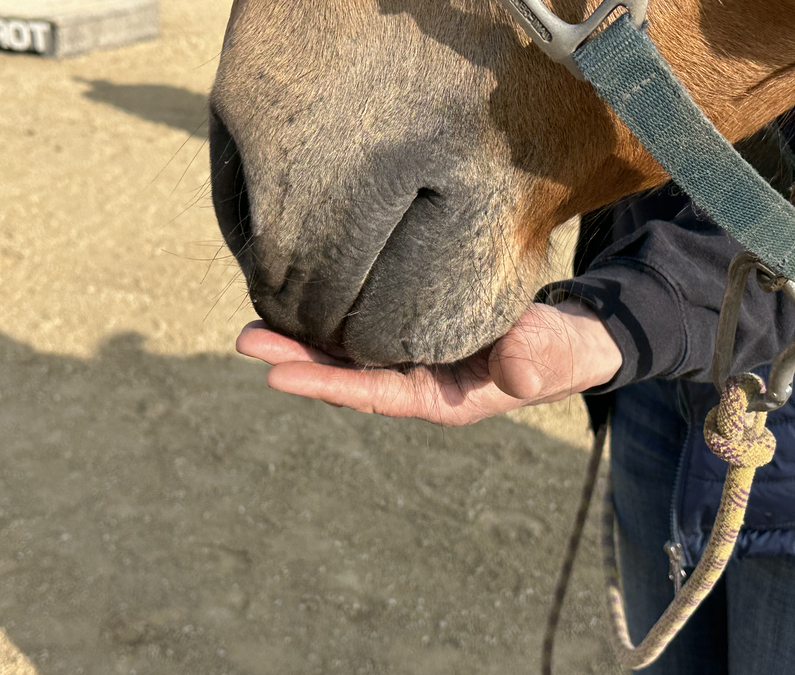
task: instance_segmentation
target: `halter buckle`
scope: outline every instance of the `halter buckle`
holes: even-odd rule
[[[604,0],[587,20],[578,24],[570,24],[562,20],[549,9],[543,0],[501,0],[520,26],[543,52],[554,61],[564,64],[577,79],[585,80],[573,58],[573,54],[582,43],[601,26],[610,15],[619,7],[625,8],[629,13],[633,24],[638,30],[642,29],[646,15],[648,0]]]

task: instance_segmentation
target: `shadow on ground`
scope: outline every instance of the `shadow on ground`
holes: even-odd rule
[[[111,673],[296,675],[300,673],[522,674],[536,670],[544,614],[586,458],[581,451],[500,418],[470,428],[444,431],[421,422],[388,420],[332,408],[267,390],[264,366],[229,356],[166,357],[147,352],[138,334],[112,336],[91,359],[45,354],[0,334],[0,438],[4,439],[0,467],[0,616],[8,637],[35,665],[41,675]],[[613,673],[613,663],[603,640],[599,573],[594,568],[576,577],[561,641],[558,673]],[[582,558],[595,560],[596,532],[589,533]]]
[[[104,80],[86,80],[78,77],[79,81],[91,87],[83,95],[90,100],[111,105],[123,111],[153,122],[165,124],[201,138],[207,138],[207,96],[182,88],[169,85],[153,84],[118,84]]]

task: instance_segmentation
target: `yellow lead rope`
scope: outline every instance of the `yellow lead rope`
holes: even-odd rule
[[[756,469],[770,462],[775,451],[775,438],[765,426],[767,413],[747,413],[748,402],[755,394],[764,393],[764,383],[757,376],[746,373],[731,378],[727,381],[718,406],[708,414],[704,429],[705,439],[712,452],[729,463],[720,506],[706,549],[690,578],[640,644],[635,646],[629,637],[616,562],[612,488],[608,486],[603,517],[603,550],[608,606],[612,640],[618,659],[623,666],[634,669],[649,665],[663,652],[720,578],[732,554],[745,514],[751,487]],[[566,559],[557,584],[554,603],[549,616],[542,660],[542,673],[550,675],[554,636],[573,561],[580,539],[581,523],[587,510],[596,471],[587,477],[576,525],[569,542]],[[594,457],[601,456],[605,436],[598,433],[594,448]]]

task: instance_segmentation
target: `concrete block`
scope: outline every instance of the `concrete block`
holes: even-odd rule
[[[56,58],[68,57],[96,49],[111,48],[153,38],[159,33],[159,0],[0,0],[0,50],[33,53]]]

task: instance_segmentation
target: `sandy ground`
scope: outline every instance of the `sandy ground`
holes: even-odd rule
[[[163,37],[155,42],[59,62],[0,53],[0,561],[0,674],[229,674],[377,673],[431,675],[509,674],[536,672],[544,617],[586,460],[586,424],[580,400],[526,412],[523,424],[499,418],[465,429],[443,431],[425,423],[374,418],[269,391],[264,382],[265,367],[233,354],[236,331],[253,316],[217,231],[207,192],[205,99],[217,62],[229,1],[163,0]],[[592,521],[562,627],[558,673],[609,673],[617,670],[606,643],[595,528]]]

